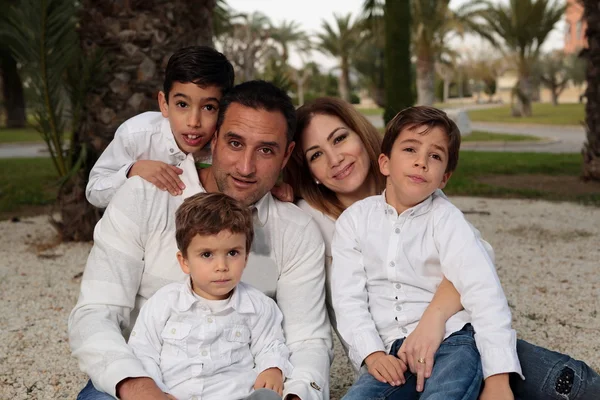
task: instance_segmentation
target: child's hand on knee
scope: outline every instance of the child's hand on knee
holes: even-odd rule
[[[380,351],[371,354],[365,358],[365,364],[367,367],[370,374],[379,381],[390,384],[392,386],[399,386],[405,384],[405,379],[404,374],[407,369],[407,365],[401,360],[392,355],[388,355],[384,352]]]
[[[128,178],[137,175],[154,185],[161,190],[168,191],[172,195],[180,195],[185,187],[184,183],[180,179],[179,175],[183,173],[183,170],[179,168],[160,161],[144,160],[140,160],[135,162],[129,171]]]
[[[272,390],[276,392],[281,396],[283,393],[283,376],[282,371],[278,368],[268,368],[260,373],[257,377],[254,386],[254,390],[264,388]]]
[[[484,386],[483,390],[480,395],[479,400],[514,400],[514,396],[510,387],[509,378],[509,374],[498,374],[488,377],[484,382]]]

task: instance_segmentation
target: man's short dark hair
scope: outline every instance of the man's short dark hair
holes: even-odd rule
[[[441,128],[448,137],[449,142],[448,147],[448,162],[446,172],[452,172],[456,169],[459,157],[459,152],[461,141],[461,136],[460,131],[455,122],[443,111],[433,107],[427,106],[417,106],[407,108],[398,113],[386,126],[381,152],[390,158],[393,145],[402,131],[405,129],[416,130],[421,134],[427,134],[432,128],[437,127]]]
[[[234,70],[232,65],[229,61],[223,54],[212,48],[207,46],[192,46],[178,49],[170,58],[166,68],[163,89],[168,103],[168,96],[174,82],[189,83],[190,82],[202,87],[215,86],[220,88],[223,94],[233,87],[234,81]]]
[[[296,115],[295,108],[290,98],[285,91],[271,83],[263,80],[253,80],[239,84],[234,87],[224,95],[220,102],[216,130],[218,132],[224,120],[228,108],[230,104],[235,103],[257,110],[265,110],[269,112],[280,111],[286,119],[287,127],[287,142],[292,142],[296,127]]]

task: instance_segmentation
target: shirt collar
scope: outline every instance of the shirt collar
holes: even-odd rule
[[[240,313],[255,313],[256,311],[253,304],[248,295],[246,289],[243,284],[238,284],[233,290],[228,306]],[[180,295],[177,302],[177,309],[181,312],[187,312],[195,303],[199,301],[192,291],[191,280],[188,274],[184,285],[181,285],[180,291]]]
[[[437,192],[440,192],[442,197],[446,197],[438,188],[435,192],[420,203],[406,210],[400,214],[400,216],[411,217],[415,217],[426,213],[430,211],[432,207],[433,197],[441,195]],[[384,206],[383,208],[384,212],[388,218],[395,220],[398,216],[396,209],[387,203],[385,195],[387,194],[385,189],[380,196],[380,199]]]
[[[177,143],[171,129],[168,119],[163,117],[161,124],[161,133],[167,142],[168,150],[171,155],[177,154],[182,152]]]
[[[269,209],[272,197],[269,191],[257,202],[253,206],[253,212],[258,218],[258,222],[261,226],[265,225],[268,219]]]
[[[184,200],[198,193],[202,193],[206,192],[205,188],[202,185],[199,178],[198,171],[195,164],[194,158],[192,154],[188,154],[184,160],[178,164],[178,167],[184,170],[180,177],[182,181],[185,185],[182,196]]]

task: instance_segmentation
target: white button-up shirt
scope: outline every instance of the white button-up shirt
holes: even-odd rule
[[[216,302],[200,298],[192,292],[189,278],[184,282],[167,285],[156,292],[143,306],[129,338],[129,344],[147,372],[162,390],[180,400],[196,397],[204,399],[244,399],[251,393],[258,374],[269,368],[279,368],[285,377],[291,375],[292,367],[288,360],[289,356],[281,326],[282,316],[274,301],[258,290],[242,283],[235,288],[230,298],[218,309],[212,310],[211,304]]]
[[[389,351],[393,342],[410,334],[416,327],[444,276],[453,283],[459,293],[465,310],[454,315],[446,323],[446,337],[459,330],[467,323],[472,323],[476,333],[475,338],[482,360],[484,378],[498,373],[521,372],[516,350],[516,333],[511,327],[511,314],[493,263],[482,244],[460,210],[442,196],[433,195],[418,205],[398,215],[395,209],[386,203],[384,194],[367,198],[352,205],[338,218],[332,246],[333,259],[331,280],[333,305],[337,319],[337,328],[350,347],[349,356],[355,368],[359,368],[365,358],[374,351]]]
[[[89,181],[86,188],[86,196],[89,202],[98,208],[106,208],[116,191],[127,179],[127,174],[135,161],[142,160],[149,160],[160,161],[172,165],[180,163],[186,158],[186,154],[180,150],[172,133],[168,119],[163,117],[160,112],[145,112],[129,119],[119,126],[113,139],[103,152],[90,172]],[[210,148],[208,143],[196,156],[198,162],[211,164]]]
[[[167,284],[186,279],[176,259],[177,247],[175,236],[175,211],[185,198],[204,191],[199,180],[193,157],[189,154],[180,167],[184,171],[181,176],[186,188],[181,196],[172,196],[137,176],[129,179],[116,193],[94,231],[94,245],[90,253],[82,280],[79,299],[69,318],[69,337],[73,356],[78,359],[80,368],[89,375],[95,387],[114,396],[116,384],[127,377],[148,376],[140,362],[125,341],[143,303],[159,289]],[[284,384],[284,394],[295,393],[303,400],[316,399],[327,399],[329,395],[329,370],[332,353],[331,331],[325,308],[325,294],[324,247],[320,232],[312,218],[290,203],[279,202],[268,193],[255,205],[254,241],[242,279],[275,299],[283,315],[283,328],[294,371]]]

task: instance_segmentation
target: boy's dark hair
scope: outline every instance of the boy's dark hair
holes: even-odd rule
[[[223,54],[212,48],[207,46],[190,46],[178,50],[170,57],[166,69],[163,90],[168,103],[169,93],[174,82],[191,83],[204,87],[211,86],[218,86],[224,95],[234,84],[234,70],[232,65],[229,61]]]
[[[459,157],[459,152],[461,140],[461,136],[460,131],[455,122],[443,111],[433,107],[425,106],[417,106],[407,108],[398,113],[386,126],[381,152],[389,158],[394,143],[400,134],[404,129],[416,130],[422,128],[419,132],[421,134],[427,134],[432,128],[437,127],[442,128],[447,135],[449,140],[448,149],[448,164],[445,172],[452,172],[456,169]]]
[[[254,234],[251,209],[232,198],[222,193],[199,193],[186,199],[179,207],[176,212],[176,240],[178,248],[184,256],[187,256],[187,249],[195,235],[216,235],[225,230],[235,234],[241,233],[246,235],[246,254],[249,254]]]
[[[224,120],[227,110],[232,103],[237,103],[243,106],[259,110],[265,110],[270,112],[277,111],[281,112],[286,119],[287,127],[287,142],[292,142],[296,127],[296,115],[295,108],[290,98],[285,91],[271,83],[263,80],[252,80],[237,85],[225,94],[220,101],[216,128],[217,134]]]

